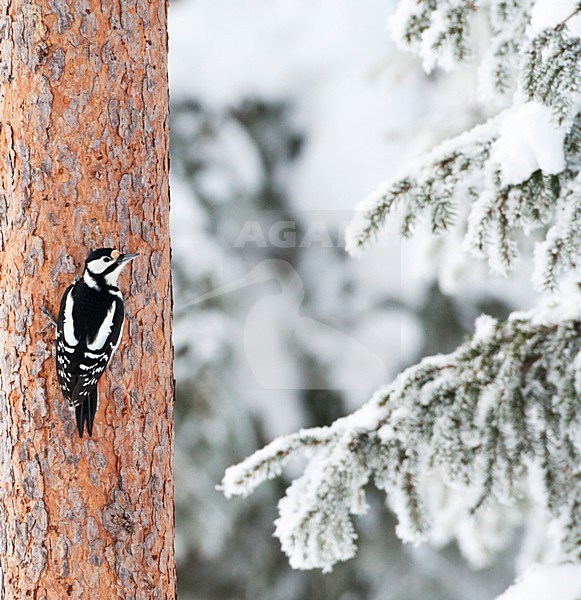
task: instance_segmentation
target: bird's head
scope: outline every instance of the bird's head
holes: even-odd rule
[[[83,280],[91,287],[99,288],[103,286],[110,287],[117,287],[117,282],[119,275],[124,267],[135,258],[139,255],[135,253],[128,253],[124,254],[113,248],[101,248],[91,252],[86,259]]]

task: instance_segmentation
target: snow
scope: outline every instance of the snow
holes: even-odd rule
[[[490,410],[493,409],[498,402],[498,389],[492,386],[480,394],[474,419],[475,424],[481,427],[485,426],[486,419],[489,415]]]
[[[394,183],[403,176],[407,176],[420,182],[429,174],[430,176],[432,166],[450,155],[463,153],[471,157],[476,153],[480,152],[482,144],[496,138],[500,125],[499,118],[493,118],[482,124],[478,125],[454,138],[445,140],[428,153],[406,163],[404,167],[400,168],[400,176],[383,182],[355,206],[355,215],[345,232],[346,250],[353,256],[358,258],[371,242],[365,242],[362,247],[360,241],[369,227],[372,214],[385,204],[396,205],[391,190]]]
[[[412,75],[414,58],[393,54],[383,26],[389,7],[384,0],[368,0],[364,7],[346,0],[329,3],[324,0],[219,0],[184,0],[171,4],[170,23],[172,31],[171,80],[173,99],[197,99],[220,115],[250,97],[267,102],[284,102],[297,133],[305,133],[305,144],[297,159],[274,176],[284,189],[289,208],[310,223],[316,210],[326,211],[326,222],[344,220],[345,211],[377,181],[392,177],[401,168],[429,168],[429,164],[414,156],[488,114],[470,102],[474,81],[468,71],[457,77],[440,74],[430,79]],[[397,243],[396,227],[388,226],[383,243],[357,263],[328,258],[336,248],[319,260],[312,254],[297,253],[310,303],[290,314],[286,303],[280,310],[262,310],[262,325],[277,335],[296,322],[288,316],[314,321],[329,316],[330,329],[308,330],[306,335],[296,336],[304,347],[328,358],[329,381],[341,386],[343,398],[354,406],[355,393],[347,389],[365,373],[363,384],[374,386],[389,379],[404,362],[411,362],[424,337],[414,311],[384,310],[385,297],[418,300],[425,283],[439,270],[445,287],[476,299],[483,290],[526,303],[531,302],[523,277],[492,286],[459,249],[458,238],[439,240],[440,255],[419,236],[426,255],[406,254]],[[474,142],[502,133],[496,148],[499,165],[515,155],[523,162],[514,173],[504,165],[508,175],[520,180],[537,168],[556,169],[562,162],[562,136],[547,119],[547,109],[527,103],[505,115],[507,120],[520,119],[520,128],[505,122],[500,131],[498,119],[439,147],[444,151],[466,141],[462,150],[470,151]],[[207,277],[220,288],[224,264],[235,263],[243,252],[227,254],[204,209],[174,172],[172,183],[172,230],[175,256],[193,277]],[[221,202],[240,192],[252,196],[262,184],[262,167],[255,147],[243,130],[225,119],[220,126],[220,140],[202,153],[210,165],[198,183],[204,193]],[[220,362],[220,353],[226,349],[240,352],[232,340],[232,325],[220,311],[204,311],[183,321],[175,340],[185,341],[195,333],[193,357],[179,367],[184,379],[209,362]],[[227,370],[228,384],[234,386],[236,402],[253,405],[266,436],[297,429],[304,418],[293,390],[247,390],[240,387],[241,367]],[[229,468],[223,484],[226,495],[248,494],[261,480],[278,475],[297,438],[290,437],[269,446],[241,469]],[[484,536],[476,523],[457,523],[455,534],[465,552],[477,563],[484,564],[501,528],[499,522],[483,520]],[[386,392],[380,389],[371,404],[333,426],[333,433],[363,432],[378,427],[387,409],[374,405]],[[277,352],[264,352],[257,364],[280,382],[293,373],[298,346],[285,347],[283,338]],[[376,369],[367,355],[354,361],[348,352],[342,358],[339,337],[331,328],[340,329],[384,361]],[[396,427],[411,418],[407,407],[399,406],[378,433],[384,444],[403,434]],[[287,506],[290,515],[313,489],[306,479],[294,487]],[[361,298],[357,318],[344,314],[350,304],[339,298],[349,284]],[[475,339],[485,341],[494,332],[491,318],[480,318]],[[294,566],[317,566],[315,546],[306,557],[293,556]],[[353,544],[347,529],[348,544],[332,549],[339,561],[352,555]],[[543,24],[552,12],[548,3],[538,0],[537,22]],[[282,519],[276,524],[282,540],[293,536],[289,521]],[[432,391],[445,380],[438,380],[421,390],[422,399],[428,403]],[[368,198],[366,209],[377,204],[389,182]],[[485,415],[494,395],[480,399],[480,418]],[[417,534],[403,523],[398,530],[408,539],[417,540]],[[245,324],[251,309],[237,313],[235,322]],[[450,67],[450,56],[440,52],[437,64]],[[413,10],[421,4],[413,0],[399,4]],[[317,432],[323,448],[329,430]],[[356,496],[353,507],[363,510],[362,496]],[[355,231],[368,224],[364,211]],[[402,513],[405,498],[394,498]],[[323,477],[314,466],[309,477]],[[241,483],[253,469],[256,475]],[[574,314],[573,304],[563,314]],[[268,458],[283,453],[281,461]],[[448,85],[438,86],[444,77]]]
[[[553,28],[567,19],[566,26],[570,33],[577,37],[581,37],[581,14],[571,17],[578,8],[578,0],[536,0],[533,6],[531,14],[530,34],[534,35],[547,28]]]
[[[419,396],[419,403],[424,406],[430,405],[436,395],[450,387],[453,387],[455,382],[455,376],[450,373],[444,372],[444,374],[428,382],[421,388]]]
[[[451,487],[443,483],[448,480],[446,473],[434,472],[424,484],[427,491],[425,497],[431,520],[430,542],[441,547],[456,539],[462,555],[469,561],[473,568],[480,569],[491,564],[514,532],[514,528],[519,524],[519,511],[512,507],[499,506],[496,502],[490,502],[474,515],[467,514],[466,507],[475,504],[474,493],[460,486]]]
[[[498,324],[497,320],[488,315],[482,315],[475,321],[475,332],[473,338],[473,342],[485,342],[491,339],[497,330]]]
[[[437,65],[446,71],[450,71],[456,67],[458,62],[454,55],[452,47],[448,42],[439,48],[437,53],[433,50],[439,38],[449,27],[444,15],[444,10],[440,9],[436,9],[431,16],[431,26],[422,37],[421,48],[421,54],[423,58],[422,64],[425,71],[429,74]]]
[[[510,318],[530,318],[533,324],[558,324],[567,321],[572,321],[579,320],[581,313],[581,288],[577,280],[567,280],[559,294],[546,297],[543,302],[533,310],[527,313],[513,313]]]
[[[285,102],[298,133],[306,132],[306,142],[297,159],[282,175],[289,194],[289,205],[295,210],[328,212],[327,220],[350,221],[354,204],[378,181],[391,176],[416,155],[444,138],[473,124],[476,77],[469,68],[446,76],[447,86],[436,85],[421,74],[409,53],[396,53],[384,25],[396,2],[366,0],[364,7],[345,0],[329,3],[324,0],[305,1],[217,0],[180,1],[170,9],[170,90],[174,100],[195,98],[217,110],[226,109],[249,97],[268,102]],[[367,290],[367,298],[382,297],[386,292],[417,298],[426,285],[425,272],[419,277],[413,267],[421,261],[412,246],[403,254],[395,229],[386,246],[373,251],[350,269],[355,284]],[[212,165],[203,185],[210,190],[233,188],[227,181],[225,164],[240,164],[234,175],[241,187],[252,190],[257,178],[253,175],[256,155],[235,133],[228,133],[224,150],[209,148]]]
[[[390,492],[388,496],[388,504],[398,518],[398,522],[396,526],[396,532],[399,538],[405,543],[409,543],[417,545],[428,540],[427,535],[420,535],[413,526],[408,516],[408,511],[409,499],[398,487],[394,487]]]
[[[393,39],[398,40],[401,48],[406,49],[407,47],[400,42],[404,39],[407,24],[411,17],[416,17],[421,14],[423,7],[421,3],[408,0],[403,0],[398,3],[396,8],[393,13],[389,18],[388,23],[388,29]]]
[[[445,13],[449,8],[449,3],[444,3],[443,7],[439,7],[431,11],[429,28],[423,33],[421,42],[413,41],[409,44],[404,41],[408,23],[412,17],[418,16],[424,9],[424,4],[412,0],[401,0],[389,21],[389,29],[392,36],[398,43],[399,47],[403,49],[414,48],[422,58],[422,65],[426,73],[430,73],[437,65],[446,71],[450,71],[456,67],[458,62],[454,55],[452,46],[447,42],[435,52],[434,47],[441,35],[448,29],[449,23],[445,17]]]
[[[528,179],[536,170],[540,169],[546,174],[557,174],[565,168],[565,161],[563,145],[566,131],[559,129],[553,124],[551,108],[532,100],[510,109],[505,112],[499,138],[493,145],[491,160],[498,165],[504,184],[518,184]]]
[[[331,572],[336,562],[348,560],[354,556],[357,548],[355,544],[357,537],[348,513],[364,514],[368,507],[363,493],[358,492],[367,481],[367,474],[361,471],[353,473],[354,466],[350,460],[350,453],[344,452],[329,462],[331,449],[320,453],[310,461],[302,477],[295,479],[278,505],[280,516],[275,523],[276,527],[274,535],[280,539],[281,547],[288,557],[290,565],[295,569],[306,569],[321,568],[324,574]],[[338,467],[343,469],[349,484],[345,486],[345,492],[350,494],[346,504],[336,505],[333,497],[325,494],[327,478],[332,477]],[[333,528],[328,529],[329,518],[333,519]]]
[[[341,428],[350,432],[364,432],[376,430],[380,422],[385,416],[386,409],[380,409],[371,402],[366,404],[358,410],[350,415],[337,421],[333,427],[337,429]]]
[[[532,278],[534,286],[539,290],[556,288],[556,283],[560,280],[562,290],[571,287],[571,282],[579,281],[581,274],[581,262],[578,262],[575,250],[574,232],[575,224],[578,219],[577,215],[581,213],[581,201],[579,197],[579,176],[570,193],[562,198],[555,209],[555,219],[547,233],[544,241],[537,243],[535,247],[535,267]],[[566,251],[569,255],[569,259],[558,261],[556,267],[553,263],[559,256],[558,251],[562,255]],[[562,274],[563,263],[571,269],[565,278]]]
[[[535,488],[530,495],[523,484],[504,480],[502,462],[498,461],[499,475],[491,494],[485,493],[485,503],[472,517],[469,511],[483,495],[486,456],[480,453],[470,465],[457,464],[451,455],[457,453],[456,424],[451,414],[442,413],[442,405],[454,411],[460,406],[448,405],[450,397],[438,397],[440,389],[466,390],[456,359],[467,352],[465,348],[456,353],[431,357],[401,374],[395,383],[377,393],[369,403],[353,414],[338,420],[332,426],[303,431],[275,441],[226,473],[222,487],[227,495],[247,495],[261,482],[280,474],[288,458],[301,451],[311,457],[303,476],[295,480],[280,503],[276,534],[293,567],[301,569],[321,568],[328,572],[336,562],[351,558],[355,551],[356,536],[350,516],[366,511],[363,488],[375,466],[357,451],[365,433],[378,431],[388,461],[391,443],[398,453],[404,448],[407,456],[395,467],[378,467],[378,487],[386,491],[388,502],[398,517],[397,534],[405,542],[417,543],[428,539],[427,524],[433,523],[433,542],[440,543],[455,537],[462,552],[475,566],[483,567],[506,545],[513,531],[523,520],[521,498],[534,499],[546,505],[546,492],[539,487],[538,456],[529,466],[530,483]],[[493,404],[499,401],[515,366],[507,360],[507,367],[500,366],[495,376],[487,380],[478,398],[477,414],[473,424],[462,424],[463,431],[475,436],[473,448],[482,447],[475,438],[486,430],[486,416]],[[565,300],[562,309],[551,301],[537,313],[513,313],[511,320],[526,319],[535,323],[553,323],[555,318],[574,319],[579,315],[578,292],[577,300]],[[424,434],[418,433],[420,420],[431,413],[439,414],[431,426],[431,445],[438,447],[435,466]],[[498,324],[492,318],[480,317],[477,327],[477,341],[490,341]],[[533,404],[527,412],[527,426],[535,431],[546,426],[540,404]],[[568,528],[563,515],[552,515],[548,537],[561,538]],[[514,449],[509,421],[504,427],[504,443],[508,453]],[[476,359],[469,370],[478,382],[479,363]],[[420,498],[426,498],[427,516],[422,505]],[[410,507],[410,494],[419,502]],[[496,350],[497,357],[502,358],[503,350]],[[511,331],[510,321],[503,332]]]
[[[570,558],[565,551],[563,542],[567,535],[566,517],[552,518],[546,507],[547,499],[545,475],[540,464],[530,459],[526,464],[527,470],[527,489],[534,502],[531,507],[531,514],[528,518],[526,535],[531,538],[524,541],[521,552],[517,561],[517,573],[521,573],[534,563],[553,564],[565,562]],[[544,423],[539,416],[539,427],[545,427]]]
[[[395,11],[389,20],[389,29],[393,38],[401,49],[411,51],[422,59],[422,66],[428,74],[438,67],[447,72],[460,68],[475,55],[480,58],[486,47],[492,48],[499,38],[513,40],[523,33],[517,30],[521,24],[520,19],[510,19],[517,8],[513,2],[505,13],[493,3],[490,9],[490,17],[492,28],[498,35],[497,40],[491,40],[483,9],[472,15],[471,13],[487,3],[472,3],[465,0],[440,0],[436,2],[423,2],[416,0],[400,0]],[[462,23],[458,18],[458,10],[462,12]],[[510,52],[503,55],[505,59],[510,56]]]
[[[254,453],[251,458],[238,465],[234,465],[226,469],[223,479],[219,488],[227,498],[238,496],[244,497],[252,493],[257,486],[265,480],[276,477],[281,473],[284,462],[282,457],[287,458],[289,449],[288,438],[277,438],[267,446]],[[280,456],[280,460],[273,460],[272,456]]]
[[[388,422],[380,428],[379,427],[378,433],[378,437],[382,443],[386,444],[397,439],[397,435],[395,430],[391,424]]]
[[[518,578],[517,582],[495,600],[579,600],[581,596],[581,564],[560,564],[558,565],[534,565],[528,568],[522,576]]]

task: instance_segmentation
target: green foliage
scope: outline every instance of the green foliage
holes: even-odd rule
[[[552,108],[556,123],[560,126],[569,128],[577,115],[578,108],[576,95],[580,92],[581,70],[581,39],[569,36],[561,26],[556,28],[544,30],[531,41],[526,51],[526,57],[522,71],[522,88],[529,100],[536,100]]]
[[[530,1],[526,0],[491,0],[490,4],[489,17],[492,34],[488,54],[483,64],[486,80],[483,85],[493,94],[501,98],[508,98],[514,91],[518,70],[519,53],[526,42],[525,30],[529,21]]]
[[[400,3],[398,10],[401,14],[401,41],[403,45],[417,52],[422,56],[427,67],[431,69],[436,64],[449,65],[451,61],[460,62],[465,60],[471,55],[470,34],[470,16],[478,9],[478,3],[474,0],[423,0],[413,3],[408,0]]]

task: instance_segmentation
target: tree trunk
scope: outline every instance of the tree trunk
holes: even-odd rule
[[[0,101],[1,107],[0,260],[0,598],[105,598],[175,598],[172,461],[173,453],[173,400],[168,175],[167,9],[165,0],[0,0]],[[78,439],[73,415],[57,387],[54,360],[54,330],[40,310],[45,305],[55,314],[65,286],[79,276],[88,250],[107,245],[140,254],[122,276],[119,285],[125,297],[126,327],[117,353],[99,385],[99,404],[92,438]]]

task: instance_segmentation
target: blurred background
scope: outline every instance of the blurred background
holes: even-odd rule
[[[402,245],[395,227],[388,228],[379,245],[357,261],[344,253],[343,232],[355,205],[382,181],[400,173],[425,149],[485,119],[495,108],[478,103],[475,68],[469,65],[458,72],[424,74],[417,59],[394,48],[386,26],[395,2],[386,0],[170,0],[171,180],[177,401],[175,475],[179,598],[202,600],[485,600],[494,598],[512,582],[514,549],[491,557],[472,552],[471,567],[454,544],[438,547],[401,545],[383,495],[369,489],[370,512],[357,521],[360,549],[355,559],[336,567],[332,574],[292,571],[272,534],[278,500],[301,465],[293,465],[281,480],[267,484],[246,500],[227,500],[215,489],[225,469],[279,435],[305,427],[328,424],[362,405],[373,391],[425,355],[451,351],[471,329],[476,316],[483,312],[501,317],[531,301],[526,270],[509,282],[487,277],[479,264],[469,263],[454,240],[433,240],[421,233]],[[482,24],[477,33],[484,49],[487,33]]]

